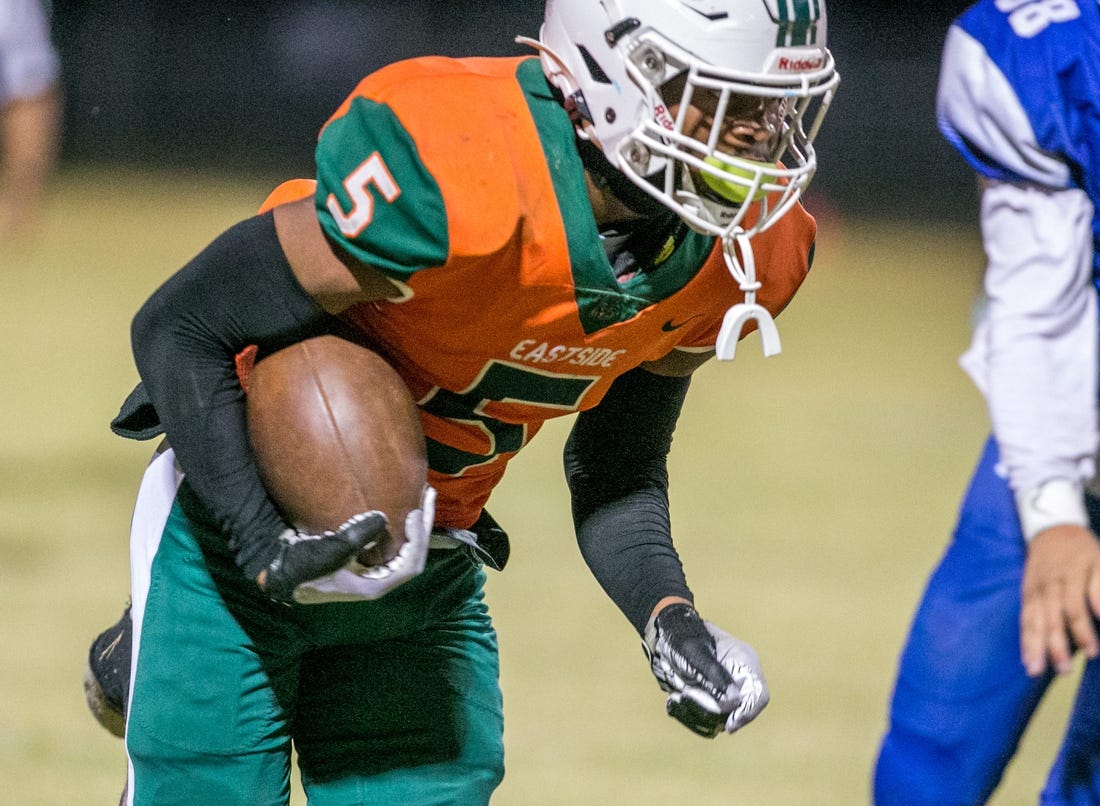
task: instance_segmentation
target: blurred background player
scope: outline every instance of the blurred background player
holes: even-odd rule
[[[713,356],[732,359],[738,338],[757,328],[766,355],[780,349],[774,318],[788,303],[808,271],[817,226],[797,202],[817,167],[812,142],[839,79],[825,44],[825,11],[820,3],[559,0],[548,3],[536,59],[410,59],[367,76],[318,137],[316,188],[228,230],[154,294],[134,317],[133,348],[142,383],[114,426],[146,438],[163,429],[171,443],[149,464],[131,529],[133,620],[121,622],[134,647],[126,730],[130,802],[146,804],[183,792],[194,802],[285,802],[293,740],[310,803],[486,803],[503,776],[502,709],[495,633],[482,600],[483,564],[502,565],[486,545],[471,553],[490,493],[510,460],[550,417],[578,412],[564,455],[578,542],[591,571],[640,635],[671,716],[706,738],[738,730],[758,715],[770,696],[753,648],[699,617],[671,537],[666,458],[692,371]],[[265,492],[249,449],[234,356],[254,344],[263,355],[316,334],[348,329],[386,355],[418,399],[429,447],[429,489],[405,528],[412,550],[383,567],[366,569],[349,560],[380,524],[367,513],[326,536],[295,536]]]
[[[14,239],[29,234],[39,220],[47,181],[56,161],[60,117],[59,58],[51,42],[47,15],[39,0],[0,0],[0,242],[10,247]]]
[[[981,181],[981,229],[988,261],[985,276],[986,308],[962,364],[987,400],[993,430],[964,500],[953,540],[930,580],[903,653],[874,782],[876,804],[944,806],[984,803],[998,784],[1035,709],[1054,676],[1070,672],[1075,651],[1087,659],[1063,743],[1039,800],[1044,806],[1100,804],[1100,676],[1096,622],[1100,609],[1100,545],[1095,532],[1100,506],[1085,490],[1094,474],[1097,445],[1097,278],[1100,186],[1100,10],[1093,0],[984,0],[971,6],[948,31],[937,100],[941,131],[977,171]]]

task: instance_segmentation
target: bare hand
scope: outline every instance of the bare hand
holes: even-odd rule
[[[1049,528],[1039,533],[1029,546],[1022,587],[1021,632],[1021,657],[1028,674],[1035,677],[1045,672],[1049,663],[1059,675],[1070,672],[1073,653],[1079,649],[1090,659],[1100,654],[1100,647],[1093,618],[1100,615],[1100,542],[1090,530],[1081,526],[1067,524]]]

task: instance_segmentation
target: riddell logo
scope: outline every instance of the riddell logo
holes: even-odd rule
[[[664,105],[658,104],[654,109],[655,120],[666,130],[671,130],[675,129],[675,122]]]
[[[793,58],[782,57],[778,60],[777,69],[785,71],[801,71],[818,69],[822,66],[824,61],[823,57],[819,56],[812,58]]]

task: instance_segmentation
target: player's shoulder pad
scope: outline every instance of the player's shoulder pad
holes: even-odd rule
[[[998,180],[1032,182],[1056,189],[1068,186],[1071,174],[1049,133],[1054,127],[1048,117],[1050,108],[1035,99],[1060,95],[1055,58],[1050,49],[1057,46],[1039,31],[1028,37],[1020,36],[1008,15],[991,2],[978,4],[950,28],[944,46],[936,105],[937,121],[941,132],[979,174]]]
[[[514,235],[520,214],[519,179],[524,176],[530,140],[537,146],[537,133],[523,131],[527,115],[524,98],[515,78],[516,59],[459,59],[424,57],[392,64],[365,78],[325,126],[318,145],[319,180],[331,186],[344,211],[352,210],[353,198],[341,199],[348,176],[372,158],[384,165],[362,171],[378,178],[367,182],[373,208],[369,221],[365,215],[343,227],[370,259],[372,249],[401,247],[403,252],[392,255],[392,271],[405,261],[408,269],[443,263],[452,256],[483,254],[497,249]],[[392,232],[398,224],[404,232],[397,242],[386,232],[379,243],[367,227],[376,227],[375,220]],[[408,210],[404,217],[387,213],[387,208]]]

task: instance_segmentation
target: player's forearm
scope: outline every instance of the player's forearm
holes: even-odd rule
[[[331,320],[296,283],[280,250],[269,215],[244,222],[229,230],[163,285],[144,305],[133,322],[132,339],[137,368],[190,484],[235,552],[238,563],[252,579],[269,564],[278,548],[274,538],[286,527],[264,488],[248,442],[242,390],[235,374],[234,355],[249,344],[259,345],[262,353],[326,330]]]
[[[667,498],[650,489],[627,494],[594,509],[586,518],[576,521],[578,543],[587,564],[600,585],[641,635],[660,601],[671,598],[693,601],[678,555],[673,545],[667,523]]]
[[[675,425],[690,379],[661,377],[637,369],[618,379],[599,406],[580,415],[565,448],[566,474],[572,496],[574,521],[579,545],[592,574],[641,635],[659,601],[671,597],[691,601],[691,595],[671,535],[668,501],[666,459]]]
[[[1003,468],[1015,493],[1027,536],[1056,523],[1087,523],[1080,489],[1092,474],[1097,446],[1097,325],[1096,295],[1091,282],[1091,206],[1079,191],[1053,193],[1032,188],[994,183],[983,193],[983,233],[989,261],[986,279],[988,308],[972,349],[963,362],[986,395]]]
[[[990,367],[990,413],[1003,467],[1014,492],[1025,535],[1028,539],[1049,526],[1067,523],[1085,525],[1089,522],[1084,508],[1083,489],[1094,468],[1096,414],[1093,390],[1086,393],[1089,383],[1072,389],[1065,374],[1052,371],[1058,352],[1042,339],[1027,339],[1006,353],[993,356]],[[1096,343],[1095,328],[1091,328],[1090,342]]]
[[[43,186],[45,178],[53,168],[56,156],[60,110],[57,91],[51,90],[34,98],[16,100],[5,106],[0,114],[0,141],[3,145],[3,168],[5,185],[17,193],[29,198],[36,195]]]
[[[34,99],[15,101],[0,110],[0,238],[17,235],[30,229],[39,218],[48,179],[53,169],[56,157],[58,120],[59,114],[55,96],[52,92]]]

